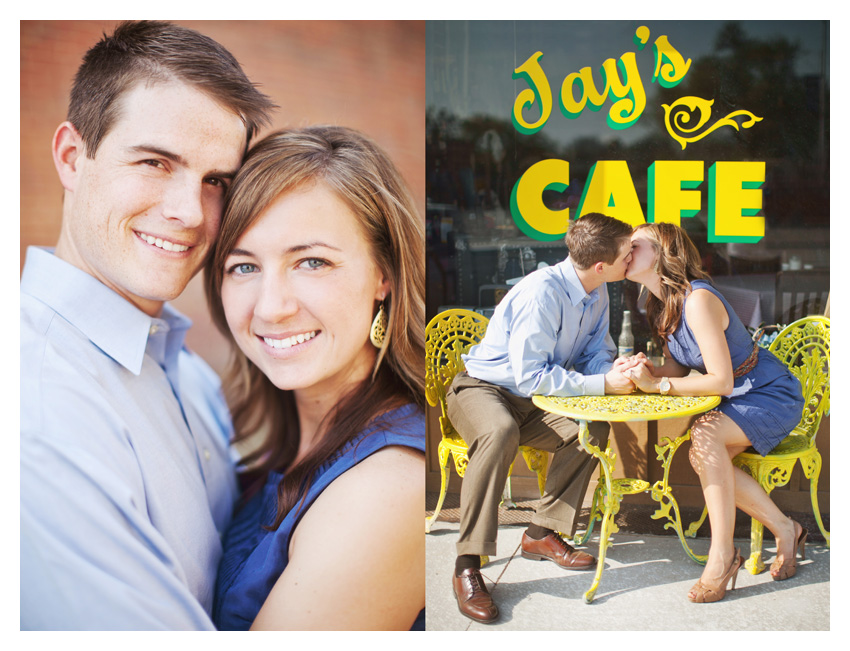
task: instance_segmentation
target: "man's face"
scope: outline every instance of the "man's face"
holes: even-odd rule
[[[619,248],[618,256],[612,264],[603,263],[604,269],[605,282],[616,282],[624,279],[628,267],[631,260],[631,243],[629,239],[624,239]]]
[[[73,180],[65,199],[67,204],[56,255],[83,269],[150,315],[158,315],[163,301],[176,298],[199,269],[218,233],[226,190],[241,161],[246,143],[246,129],[240,118],[191,86],[176,81],[147,86],[142,83],[127,92],[121,102],[121,112],[114,126],[101,143],[95,158],[78,155]]]

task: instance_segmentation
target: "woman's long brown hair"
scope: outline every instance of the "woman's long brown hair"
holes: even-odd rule
[[[634,232],[640,231],[647,236],[658,258],[656,270],[661,280],[661,298],[649,293],[646,305],[647,318],[659,343],[663,343],[677,328],[681,319],[685,299],[690,290],[690,282],[695,279],[711,280],[709,276],[702,268],[700,256],[696,247],[682,228],[670,223],[659,222],[640,224]]]
[[[205,269],[205,290],[215,324],[233,345],[234,355],[225,383],[238,442],[260,433],[264,441],[243,459],[249,484],[246,496],[258,490],[272,470],[286,471],[278,487],[278,513],[270,528],[277,528],[287,513],[305,497],[315,471],[362,431],[378,414],[410,402],[424,409],[424,289],[425,283],[424,224],[398,171],[383,151],[370,138],[345,127],[317,126],[272,133],[252,147],[230,190],[222,220],[219,238]],[[391,285],[384,306],[389,320],[384,343],[377,355],[372,375],[355,388],[325,417],[317,444],[301,461],[293,465],[300,437],[297,409],[292,392],[278,389],[236,346],[225,319],[221,296],[224,262],[240,237],[281,194],[318,182],[327,184],[356,214],[377,266]]]

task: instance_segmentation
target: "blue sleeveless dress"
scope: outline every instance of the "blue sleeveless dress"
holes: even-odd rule
[[[716,409],[730,417],[744,432],[757,452],[765,456],[799,423],[804,402],[800,383],[774,354],[765,349],[759,348],[757,365],[747,374],[734,380],[734,388],[731,394],[722,398],[720,405]],[[707,281],[695,280],[691,282],[692,290],[707,289],[721,300],[729,317],[729,325],[725,332],[734,370],[751,355],[754,343],[751,336],[723,295]],[[667,339],[669,351],[675,361],[684,366],[706,373],[701,353],[686,319],[684,307],[678,329]]]
[[[399,445],[425,452],[425,419],[423,411],[411,403],[383,415],[339,451],[336,456],[319,468],[314,477],[303,506],[296,516],[295,508],[285,517],[278,530],[268,531],[262,527],[273,522],[277,511],[277,486],[284,474],[277,472],[271,472],[261,492],[256,495],[236,514],[223,542],[223,554],[219,567],[213,611],[213,620],[219,630],[248,630],[278,578],[287,566],[290,538],[302,516],[321,493],[332,481],[370,455],[387,446]],[[410,630],[425,630],[425,612],[423,608]]]

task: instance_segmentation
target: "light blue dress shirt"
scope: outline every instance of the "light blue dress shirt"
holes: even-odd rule
[[[489,323],[484,339],[463,357],[468,375],[502,387],[519,396],[546,395],[565,396],[588,395],[604,395],[604,376],[611,368],[617,350],[609,333],[609,302],[606,284],[586,294],[571,261],[569,257],[561,263],[535,271],[518,282],[499,303]]]
[[[21,629],[213,629],[210,615],[222,536],[230,521],[238,489],[229,444],[233,428],[216,373],[182,345],[191,322],[166,304],[160,318],[150,317],[91,276],[42,249],[29,248],[21,283],[21,566]]]

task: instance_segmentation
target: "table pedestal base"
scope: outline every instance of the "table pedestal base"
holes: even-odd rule
[[[704,564],[708,557],[695,555],[685,539],[678,505],[669,486],[669,470],[676,451],[690,436],[690,431],[683,436],[655,447],[664,468],[663,479],[652,485],[640,479],[613,479],[615,456],[608,445],[604,451],[590,441],[588,421],[622,422],[684,417],[704,413],[716,407],[721,401],[720,396],[674,396],[636,393],[624,395],[559,397],[555,396],[532,396],[533,403],[541,409],[575,420],[579,423],[579,442],[583,449],[600,462],[600,480],[594,495],[590,519],[586,532],[575,539],[580,545],[589,539],[595,520],[602,522],[596,572],[592,586],[584,595],[585,603],[591,603],[601,580],[607,550],[610,545],[610,535],[619,530],[614,520],[624,495],[648,491],[659,506],[653,515],[654,519],[667,518],[666,528],[674,527],[688,556],[696,562]]]
[[[687,555],[696,562],[704,565],[708,555],[697,555],[691,549],[685,537],[694,537],[704,517],[684,531],[678,505],[669,486],[669,473],[673,458],[679,447],[690,438],[690,431],[672,441],[665,439],[666,443],[656,446],[657,459],[662,460],[663,478],[651,486],[648,481],[637,479],[613,479],[615,455],[610,448],[610,443],[604,451],[589,441],[588,421],[580,420],[579,441],[585,451],[598,459],[600,464],[600,478],[593,497],[587,530],[582,534],[578,534],[572,539],[576,544],[583,545],[589,540],[596,521],[602,521],[596,572],[591,587],[584,595],[585,603],[591,603],[601,581],[607,549],[611,546],[610,536],[620,530],[615,521],[623,496],[649,492],[653,500],[659,502],[659,508],[651,515],[653,519],[667,518],[665,529],[674,528]]]

